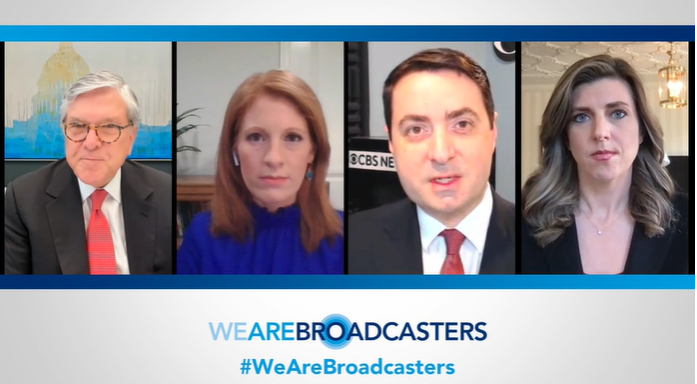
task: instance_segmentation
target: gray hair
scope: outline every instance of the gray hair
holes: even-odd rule
[[[65,93],[62,99],[60,110],[60,122],[65,121],[68,106],[80,95],[105,87],[111,87],[117,89],[127,107],[127,118],[136,125],[139,123],[140,113],[139,103],[134,93],[126,83],[122,77],[114,73],[107,71],[101,71],[86,75],[76,81]]]

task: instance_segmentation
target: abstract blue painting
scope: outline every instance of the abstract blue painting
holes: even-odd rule
[[[89,73],[104,70],[108,70],[121,75],[137,96],[140,104],[141,119],[135,143],[129,159],[172,160],[172,54],[171,43],[7,43],[5,45],[5,159],[27,160],[32,159],[48,160],[64,158],[64,136],[60,126],[59,108],[63,93],[79,78]]]

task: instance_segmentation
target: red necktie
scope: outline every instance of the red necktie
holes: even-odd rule
[[[462,233],[455,229],[447,229],[442,231],[440,235],[443,236],[446,242],[447,255],[441,269],[441,274],[464,274],[464,268],[460,256],[460,248],[465,240],[465,236]]]
[[[101,208],[108,193],[103,189],[96,189],[90,197],[92,204],[91,213],[87,231],[87,248],[90,271],[90,274],[117,274],[117,269],[114,248],[109,224]]]

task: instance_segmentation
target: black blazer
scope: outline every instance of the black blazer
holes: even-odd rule
[[[374,209],[349,215],[348,228],[348,274],[423,274],[422,249],[416,206],[412,201],[406,199]],[[493,198],[493,207],[486,238],[484,251],[480,268],[480,274],[515,274],[515,206],[502,198],[492,190]]]
[[[17,179],[7,187],[5,199],[5,274],[89,274],[89,269],[86,242],[86,235],[80,191],[77,179],[67,161],[63,159]],[[131,274],[172,274],[172,188],[171,175],[127,160],[121,167],[121,183],[122,203],[129,269]]]
[[[676,211],[679,216],[677,222],[661,236],[656,238],[647,238],[644,233],[644,227],[640,224],[635,225],[624,270],[624,274],[689,274],[688,255],[688,197],[683,194],[677,194],[673,202]],[[530,234],[532,229],[526,220],[522,220],[521,229],[521,272],[528,274],[583,274],[576,227],[575,223],[568,227],[561,237],[542,249]]]

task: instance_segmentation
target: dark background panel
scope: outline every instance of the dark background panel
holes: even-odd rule
[[[345,94],[346,112],[347,116],[346,121],[347,138],[362,136],[369,136],[369,104],[370,106],[369,93],[368,42],[345,42],[345,53],[346,89]]]

